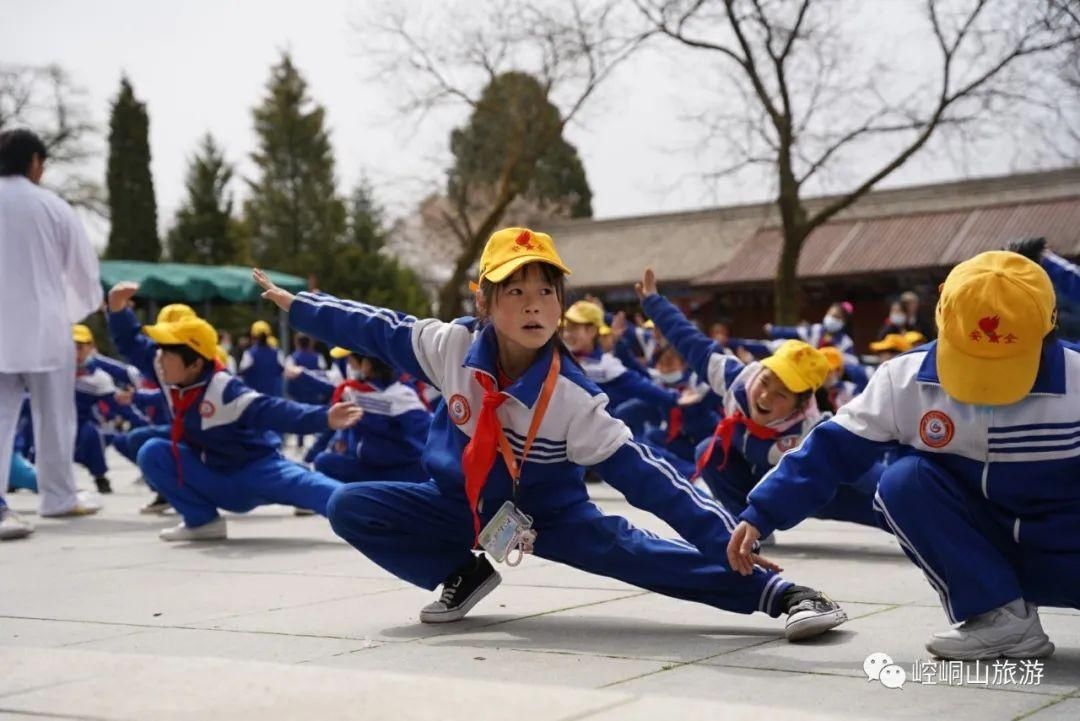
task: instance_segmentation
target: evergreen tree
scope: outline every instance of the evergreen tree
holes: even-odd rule
[[[383,212],[376,202],[370,184],[362,179],[350,197],[348,227],[345,241],[336,248],[334,260],[328,272],[320,278],[320,289],[340,296],[361,300],[367,303],[406,312],[423,317],[430,314],[430,301],[418,276],[384,251],[387,235]]]
[[[333,154],[328,131],[325,126],[325,109],[310,98],[307,84],[286,52],[272,69],[265,99],[253,111],[259,147],[251,157],[260,172],[258,178],[249,182],[251,197],[246,206],[246,221],[251,233],[253,260],[266,267],[305,276],[313,274],[320,279],[334,269],[334,247],[341,242],[346,230],[346,208],[336,189]]]
[[[504,184],[508,193],[539,203],[560,206],[562,214],[577,218],[592,216],[591,193],[583,166],[575,148],[562,137],[564,123],[558,108],[547,98],[547,91],[534,76],[519,72],[508,72],[495,77],[484,90],[467,124],[452,131],[450,145],[454,160],[448,179],[448,197],[464,199],[471,190]]]
[[[451,132],[450,147],[454,161],[447,178],[447,198],[453,210],[449,228],[461,245],[450,277],[439,291],[439,313],[445,319],[461,315],[466,279],[477,260],[489,235],[503,224],[508,211],[515,202],[526,202],[547,217],[592,217],[591,192],[583,166],[575,148],[562,137],[566,121],[548,96],[549,89],[534,76],[521,72],[507,72],[495,76],[484,89],[466,124]]]
[[[118,95],[112,106],[110,125],[107,182],[111,225],[106,252],[106,258],[117,259],[159,261],[161,251],[157,228],[157,213],[153,182],[150,169],[150,153],[148,141],[149,120],[145,104],[138,100],[128,79],[123,77]]]
[[[248,259],[239,222],[232,217],[233,199],[228,187],[233,175],[233,166],[228,163],[211,135],[207,133],[201,141],[197,151],[190,161],[185,184],[188,196],[176,215],[176,222],[167,237],[170,259],[176,262],[212,265],[242,264]]]

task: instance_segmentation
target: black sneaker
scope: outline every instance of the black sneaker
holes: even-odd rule
[[[444,583],[440,599],[426,606],[420,611],[420,620],[424,623],[444,623],[457,621],[465,617],[476,604],[498,586],[501,581],[501,576],[492,566],[484,555],[479,555],[476,560],[453,574]]]
[[[838,604],[823,593],[809,588],[793,586],[784,595],[781,600],[781,608],[789,614],[785,628],[785,635],[788,641],[803,640],[823,633],[842,624],[848,620],[846,613]]]
[[[165,513],[171,506],[168,500],[161,494],[157,493],[152,501],[140,508],[140,513],[150,515],[160,515]]]
[[[95,486],[100,494],[112,494],[112,489],[111,484],[108,478],[104,476],[101,476],[94,479]]]

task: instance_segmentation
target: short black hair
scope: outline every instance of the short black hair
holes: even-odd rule
[[[160,351],[174,353],[180,357],[185,366],[189,367],[194,365],[198,360],[202,360],[206,363],[211,362],[189,346],[184,344],[164,344],[159,346]]]
[[[0,176],[28,175],[30,169],[33,156],[38,155],[43,162],[47,157],[47,149],[42,140],[30,130],[21,128],[0,132]]]
[[[396,381],[399,375],[395,369],[384,361],[379,358],[372,356],[358,356],[367,359],[372,365],[371,378],[383,385],[388,385]]]
[[[295,344],[298,349],[304,350],[308,350],[311,348],[312,342],[310,337],[299,332],[295,337]]]

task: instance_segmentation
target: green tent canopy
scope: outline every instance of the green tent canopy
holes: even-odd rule
[[[251,277],[251,268],[240,266],[212,266],[172,263],[158,263],[139,261],[107,260],[100,263],[101,281],[106,291],[119,281],[133,281],[139,283],[138,297],[155,301],[195,303],[216,300],[232,302],[253,302],[259,299],[262,291]],[[294,293],[307,290],[307,281],[300,277],[273,271],[267,271],[268,276],[279,286]]]

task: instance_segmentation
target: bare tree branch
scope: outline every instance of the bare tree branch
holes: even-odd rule
[[[826,0],[804,0],[784,3],[765,0],[633,0],[649,30],[688,49],[714,55],[745,100],[741,109],[727,98],[705,127],[726,146],[725,163],[705,179],[727,177],[769,158],[776,172],[777,207],[785,234],[777,275],[776,308],[780,320],[795,318],[795,270],[803,242],[814,229],[849,207],[939,136],[977,140],[980,130],[1020,107],[1037,110],[1045,117],[1060,116],[1064,100],[1031,91],[1032,78],[1046,76],[1047,65],[1071,49],[1076,52],[1077,80],[1080,84],[1080,11],[1072,0],[925,0],[926,44],[937,57],[936,71],[921,81],[894,71],[887,60],[879,64],[844,53],[843,23],[831,20]],[[880,158],[879,166],[811,214],[801,197],[804,183],[838,165],[862,149]],[[891,73],[902,82],[884,80]]]

